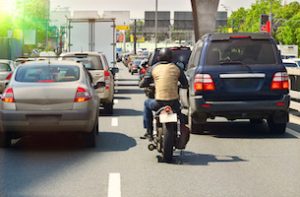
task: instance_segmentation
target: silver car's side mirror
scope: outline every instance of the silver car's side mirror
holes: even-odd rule
[[[114,75],[119,72],[119,68],[115,67],[111,67],[110,70],[112,73]]]

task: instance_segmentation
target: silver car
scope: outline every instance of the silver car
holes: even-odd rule
[[[18,66],[13,74],[10,82],[3,93],[1,100],[0,115],[1,115],[0,146],[7,147],[11,145],[11,139],[20,137],[27,134],[34,134],[64,132],[78,133],[79,135],[84,136],[87,146],[93,147],[95,144],[95,135],[98,131],[99,98],[93,89],[104,84],[99,83],[93,86],[86,70],[82,64],[66,61],[57,61],[45,62],[37,61],[35,62],[29,62]]]
[[[8,83],[16,66],[14,61],[8,60],[0,59],[0,93],[2,93],[5,88],[5,87]]]
[[[86,68],[91,73],[93,80],[94,84],[95,83],[99,81],[105,82],[105,87],[100,88],[96,90],[100,99],[100,103],[104,108],[106,114],[112,114],[113,112],[113,107],[114,101],[113,103],[114,95],[114,76],[113,76],[117,71],[118,73],[118,68],[114,67],[114,68],[109,67],[106,57],[104,53],[92,52],[67,52],[69,53],[62,54],[61,57],[62,60],[71,60],[83,63]]]

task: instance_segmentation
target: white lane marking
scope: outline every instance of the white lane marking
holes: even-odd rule
[[[114,104],[118,104],[119,102],[119,100],[118,99],[114,99]]]
[[[286,128],[286,132],[300,139],[300,133],[297,132],[289,128]]]
[[[121,177],[120,173],[110,173],[109,175],[108,192],[108,197],[121,197]]]
[[[112,127],[117,127],[118,125],[118,118],[112,118],[112,119],[111,123]]]

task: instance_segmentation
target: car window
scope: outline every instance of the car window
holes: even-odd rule
[[[15,80],[19,82],[50,82],[71,82],[79,80],[80,75],[80,71],[78,67],[76,66],[56,66],[53,65],[49,66],[26,66],[19,68],[16,74]]]
[[[0,72],[7,72],[11,71],[11,69],[9,65],[10,64],[4,63],[0,63]]]
[[[103,70],[103,65],[101,60],[98,56],[92,55],[77,55],[73,56],[65,56],[61,59],[66,60],[70,60],[82,63],[85,67],[86,69],[91,70]]]
[[[262,40],[240,39],[233,39],[226,41],[214,41],[210,43],[208,48],[206,62],[207,65],[219,65],[223,62],[239,62],[243,64],[277,64],[276,57],[275,48],[273,44],[270,40]]]
[[[296,63],[283,63],[285,67],[298,67]]]

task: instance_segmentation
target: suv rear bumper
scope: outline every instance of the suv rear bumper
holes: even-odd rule
[[[239,119],[262,118],[269,118],[270,116],[277,117],[278,115],[278,119],[284,119],[286,123],[287,121],[285,117],[288,112],[290,103],[290,95],[285,95],[279,100],[257,101],[211,101],[213,102],[207,101],[207,102],[200,96],[196,96],[191,98],[190,103],[191,109],[191,113],[195,120],[201,122],[205,122],[207,118],[212,118],[216,116],[224,117],[230,119]],[[277,122],[282,120],[274,120]]]

